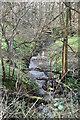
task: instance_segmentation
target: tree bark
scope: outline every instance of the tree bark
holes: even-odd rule
[[[1,50],[1,42],[0,44],[0,54],[2,67],[3,75],[3,77],[4,81],[6,77],[5,74],[5,70],[3,58]]]
[[[64,12],[62,15],[62,21],[61,19],[63,28],[64,29],[62,33],[63,40],[62,53],[62,78],[65,73],[66,75],[67,69],[67,58],[68,50],[67,46],[68,42],[68,22],[69,12],[69,8],[66,8],[66,21],[64,18]],[[63,6],[62,5],[62,10],[64,10]]]

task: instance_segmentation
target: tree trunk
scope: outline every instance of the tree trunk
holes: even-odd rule
[[[63,33],[62,34],[63,40],[62,53],[62,78],[63,76],[67,71],[67,56],[68,52],[67,54],[68,48],[67,49],[68,39],[68,22],[69,12],[69,8],[66,8],[66,20],[64,22],[64,12],[62,15],[62,20],[61,20],[63,28]],[[62,5],[62,8],[64,11],[63,7]]]
[[[80,13],[78,16],[78,55],[80,56]],[[78,73],[78,77],[80,80],[80,58],[79,56],[78,58],[78,68],[79,66]],[[80,7],[80,2],[78,2],[78,7],[77,5],[79,11]]]
[[[70,6],[71,8],[71,3],[69,1],[69,15],[70,27],[70,34],[72,37],[72,26],[71,17],[72,19],[71,14],[71,10]]]
[[[3,75],[3,77],[4,81],[6,77],[5,76],[5,70],[3,58],[1,50],[1,42],[0,44],[0,54],[2,67]]]
[[[65,38],[64,41],[64,75],[67,71],[67,38]]]

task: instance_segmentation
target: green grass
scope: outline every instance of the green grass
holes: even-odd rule
[[[55,54],[59,55],[59,52],[61,50],[63,44],[61,40],[61,38],[57,40],[56,41],[56,42],[52,44],[51,44],[49,49],[50,49],[48,52],[49,57],[52,57],[53,55],[53,58]],[[79,35],[75,35],[72,37],[68,36],[68,43],[75,52],[79,51],[78,50],[78,39],[80,39],[78,36]],[[70,48],[68,46],[68,51]],[[61,61],[60,59],[59,61]],[[71,51],[72,50],[70,50],[70,51]],[[61,57],[60,58],[61,60]],[[60,49],[60,50],[59,50],[59,49]]]
[[[77,51],[78,49],[78,39],[79,39],[78,35],[76,35],[72,37],[69,36],[68,39],[68,43],[73,49],[73,50]]]
[[[72,77],[72,79],[70,76],[69,78],[65,78],[63,81],[64,83],[74,90],[80,88],[80,81],[77,81],[76,79]]]
[[[54,64],[54,61],[56,61],[56,57],[58,57],[59,56],[59,58],[57,60],[58,61],[57,65],[53,65],[53,69],[56,69],[57,66],[57,70],[59,70],[60,71],[61,70],[61,53],[58,52],[61,51],[62,45],[64,44],[62,43],[61,38],[58,40],[56,42],[50,45],[50,51],[48,53],[49,54],[49,58],[52,58],[52,60]],[[74,35],[73,37],[68,36],[68,43],[76,53],[78,51],[78,41],[80,38],[78,37],[78,35]],[[68,50],[69,50],[71,51],[70,48],[68,47]],[[74,59],[74,57],[72,56],[73,57],[72,59]],[[56,54],[56,56],[54,56]],[[70,58],[71,56],[69,57]],[[60,48],[60,50],[59,49]],[[69,51],[68,51],[69,52]],[[53,57],[52,57],[53,56]],[[70,61],[70,60],[69,60]],[[56,63],[55,64],[56,64]],[[70,64],[70,63],[69,64]]]
[[[56,69],[60,71],[61,71],[61,52],[60,55],[57,51],[59,47],[62,47],[62,43],[60,38],[59,41],[58,39],[55,43],[51,44],[49,54],[50,56],[54,56],[55,53],[58,54],[56,55],[60,57],[57,59],[58,63],[56,64],[57,63],[54,64],[52,69]],[[76,51],[77,51],[78,45],[78,38],[79,40],[78,35],[75,35],[72,37],[69,36],[68,38],[68,42],[71,47]],[[32,44],[27,47],[22,46],[24,45],[20,46],[19,50],[18,48],[17,51],[18,52],[22,51],[21,52],[21,53],[27,55],[30,51],[34,44]],[[5,44],[4,39],[2,39],[2,49],[6,49],[6,42]],[[7,64],[5,67],[6,74],[8,75],[9,70],[9,66]],[[24,67],[24,63],[21,62],[23,61],[18,60],[18,63],[20,63],[18,66],[21,64],[22,69]],[[0,74],[2,74],[1,60],[0,63]],[[15,44],[19,44],[23,41],[16,40],[17,43]],[[55,56],[52,61],[53,61],[53,64],[55,60],[56,62],[56,56]],[[15,78],[17,75],[17,73],[15,73]],[[12,74],[12,69],[11,71],[11,76]],[[27,79],[23,80],[26,81],[26,80]]]
[[[73,49],[77,50],[78,46],[78,39],[80,39],[78,36],[79,35],[75,35],[72,37],[68,36],[68,43]],[[57,49],[57,48],[62,46],[63,42],[62,44],[61,38],[58,40],[49,47],[56,49]]]

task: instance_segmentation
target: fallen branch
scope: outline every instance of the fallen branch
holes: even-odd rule
[[[36,99],[44,101],[46,100],[42,97],[33,96],[26,94],[25,95],[25,96],[31,99]]]
[[[35,106],[39,99],[38,98],[35,102],[26,114],[25,117],[26,119],[26,117],[30,112],[34,106]]]

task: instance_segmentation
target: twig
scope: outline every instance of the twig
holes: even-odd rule
[[[35,106],[39,99],[38,98],[35,102],[26,114],[25,117],[26,119],[26,117],[30,112],[34,106]]]
[[[64,2],[62,3],[64,3],[66,7],[68,7],[72,10],[77,12],[79,15],[80,13],[79,11],[75,9],[70,6],[69,6]]]
[[[67,43],[67,45],[71,50],[75,55],[76,53],[76,57],[77,55],[80,59],[80,55],[76,52],[75,52],[71,46]],[[63,42],[63,40],[60,41]]]

